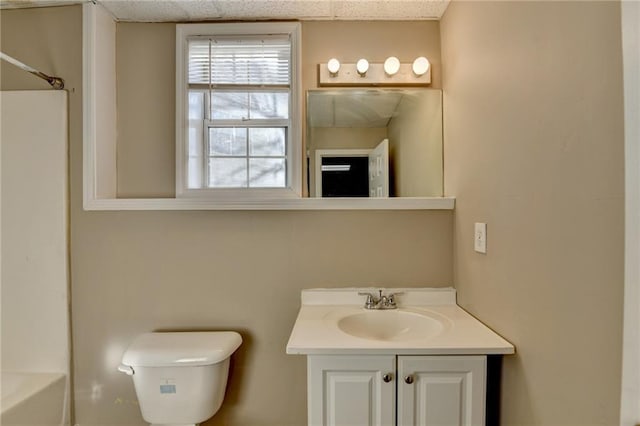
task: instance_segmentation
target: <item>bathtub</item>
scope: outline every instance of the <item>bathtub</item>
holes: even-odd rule
[[[2,372],[0,378],[1,390],[0,411],[0,425],[65,425],[66,385],[66,375],[56,373],[24,373]]]

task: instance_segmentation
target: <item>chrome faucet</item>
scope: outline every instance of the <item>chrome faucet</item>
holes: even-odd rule
[[[403,293],[391,293],[387,295],[382,295],[382,290],[378,290],[379,294],[377,298],[372,294],[368,292],[359,292],[357,295],[366,296],[364,307],[366,309],[375,310],[396,309],[397,305],[395,300],[395,296]]]

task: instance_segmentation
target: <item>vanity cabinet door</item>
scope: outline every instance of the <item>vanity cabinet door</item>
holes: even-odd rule
[[[485,416],[486,373],[486,356],[398,356],[398,426],[484,426]]]
[[[389,426],[395,424],[396,368],[396,357],[392,355],[374,356],[358,356],[319,355],[308,357],[308,420],[310,426]]]

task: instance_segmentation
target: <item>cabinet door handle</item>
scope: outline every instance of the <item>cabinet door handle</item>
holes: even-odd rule
[[[390,383],[388,382],[392,381],[393,375],[390,373],[388,373],[383,375],[383,381],[387,383]]]
[[[405,383],[410,384],[412,384],[414,382],[414,378],[413,375],[406,375],[404,379]]]

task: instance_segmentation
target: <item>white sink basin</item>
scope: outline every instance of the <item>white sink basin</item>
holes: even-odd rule
[[[362,292],[376,293],[379,289],[371,288],[350,288],[340,289],[321,289],[303,290],[300,310],[287,345],[287,354],[325,355],[352,354],[387,355],[450,355],[509,354],[514,353],[514,347],[455,304],[455,290],[451,288],[405,288],[383,289],[384,294],[403,293],[398,301],[399,307],[393,310],[366,310],[363,305],[365,298],[358,294]]]
[[[426,339],[434,336],[440,333],[443,329],[443,324],[437,319],[419,313],[394,310],[374,310],[347,315],[341,318],[337,322],[337,327],[343,332],[352,336],[366,339],[382,341],[400,341],[422,339]]]

